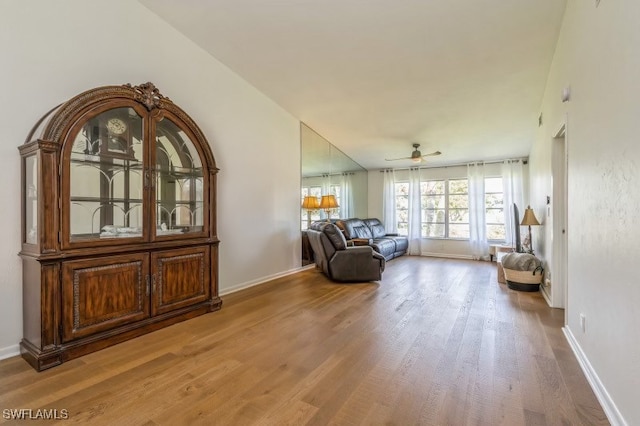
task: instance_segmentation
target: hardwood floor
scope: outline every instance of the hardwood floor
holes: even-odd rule
[[[223,310],[184,322],[69,362],[38,374],[20,357],[0,361],[0,409],[68,409],[68,419],[57,424],[90,423],[94,425],[355,425],[359,424],[412,425],[596,425],[609,424],[562,333],[563,310],[549,309],[540,294],[516,292],[497,282],[495,263],[404,256],[389,262],[380,283],[335,284],[313,269],[224,297]]]

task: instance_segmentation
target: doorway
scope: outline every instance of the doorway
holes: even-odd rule
[[[566,304],[568,288],[568,151],[566,121],[555,135],[552,141],[552,166],[553,194],[552,199],[547,207],[551,209],[552,223],[552,273],[549,281],[545,280],[544,290],[551,307],[560,308],[565,308],[565,320],[567,315]]]

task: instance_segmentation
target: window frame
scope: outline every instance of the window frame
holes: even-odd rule
[[[426,239],[452,240],[461,241],[467,241],[470,237],[450,237],[450,227],[451,223],[450,218],[450,195],[466,195],[467,203],[467,208],[454,208],[458,210],[466,211],[468,216],[469,212],[468,189],[468,178],[464,177],[457,177],[455,178],[433,179],[424,180],[420,182],[421,224],[421,238]],[[400,235],[408,235],[408,222],[399,220],[399,211],[406,211],[408,217],[408,188],[409,182],[406,180],[395,182],[395,217],[396,227]],[[466,181],[467,187],[467,192],[451,194],[450,181]],[[435,212],[444,211],[444,222],[427,222],[422,219],[427,211],[434,211],[434,217],[439,216]],[[444,225],[444,236],[427,236],[426,232],[428,224],[437,225]],[[438,183],[442,181],[443,185],[444,193],[427,194],[426,189],[426,185],[430,182]],[[433,208],[423,207],[428,205],[427,200],[431,197],[441,197],[444,196],[444,208]],[[407,193],[399,195],[401,191],[397,190],[400,185],[407,185]],[[400,198],[407,200],[405,209],[398,207]],[[470,225],[468,221],[466,222],[455,222],[454,225],[466,225],[470,231]],[[406,223],[406,227],[400,226]]]
[[[445,179],[446,183],[445,191],[446,193],[445,201],[446,211],[446,218],[445,239],[466,241],[470,239],[469,204],[469,179],[465,177],[466,178],[451,178]],[[466,211],[467,218],[467,222],[454,222],[453,225],[466,225],[467,229],[467,237],[450,237],[451,232],[450,225],[451,225],[450,214],[451,210]],[[466,196],[466,208],[456,208],[452,209],[450,206],[450,199],[451,195],[458,196]],[[466,192],[461,192],[451,193],[451,181],[466,181]]]
[[[430,179],[432,180],[420,181],[421,186],[420,191],[421,195],[421,238],[438,239],[448,239],[448,223],[447,225],[448,211],[447,179]],[[430,224],[433,225],[443,225],[444,232],[444,236],[431,236],[425,235],[425,231]],[[428,201],[429,197],[444,197],[444,204],[442,208],[422,208],[423,205],[428,205]],[[426,185],[431,182],[436,183],[436,184],[442,182],[442,187],[444,192],[440,192],[432,194],[427,193],[422,184]],[[424,221],[422,219],[429,211],[434,212],[434,217],[438,216],[436,212],[442,211],[443,213],[444,222],[436,221],[432,222]]]
[[[400,221],[400,211],[406,212],[407,217],[408,219],[408,180],[403,182],[394,182],[394,197],[395,207],[394,211],[395,217],[396,229],[399,235],[408,235],[408,221]],[[407,208],[399,208],[399,203],[398,201],[399,197],[406,198],[407,202]],[[397,189],[399,185],[407,185],[407,191],[406,195],[397,195],[401,192]],[[401,231],[406,228],[406,234]],[[400,226],[402,224],[406,225],[404,228]]]

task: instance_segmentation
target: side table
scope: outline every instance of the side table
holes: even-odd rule
[[[353,238],[355,239],[347,240],[347,246],[364,246],[369,245],[373,242],[369,239],[365,238]]]
[[[496,244],[498,245],[490,245],[489,248],[490,261],[493,261],[494,256],[495,256],[497,260],[497,253],[505,253],[514,251],[513,247],[509,245],[502,245]]]
[[[498,283],[506,284],[506,279],[503,266],[501,261],[502,257],[507,253],[504,252],[497,252],[496,256],[497,278]]]

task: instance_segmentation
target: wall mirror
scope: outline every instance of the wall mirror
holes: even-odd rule
[[[363,218],[367,217],[368,205],[368,171],[361,166],[304,123],[301,124],[301,230],[306,230],[311,222],[318,220],[358,217]],[[312,197],[319,206],[323,196],[333,195],[338,206],[327,210],[307,204],[308,208],[304,208],[306,197]],[[303,234],[303,264],[308,263],[308,253],[305,255],[305,243]]]

